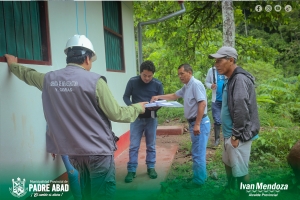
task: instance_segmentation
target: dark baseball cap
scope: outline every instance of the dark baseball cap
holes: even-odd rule
[[[238,55],[236,49],[232,47],[226,46],[221,47],[215,54],[210,54],[209,57],[211,59],[218,58],[222,58],[227,56],[232,57],[236,59],[238,58]]]

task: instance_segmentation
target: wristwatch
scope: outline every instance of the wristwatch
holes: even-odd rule
[[[235,141],[239,139],[237,138],[233,135],[231,136],[232,140],[234,140]]]

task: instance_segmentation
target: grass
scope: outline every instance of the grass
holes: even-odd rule
[[[218,149],[212,159],[207,165],[207,171],[209,176],[205,184],[199,189],[186,190],[182,188],[182,184],[192,177],[192,161],[189,161],[183,164],[173,163],[171,170],[166,181],[161,184],[161,192],[156,199],[171,200],[178,200],[185,199],[194,200],[203,199],[207,200],[214,199],[212,200],[223,199],[238,200],[240,199],[238,191],[222,192],[227,181],[223,163],[221,161],[221,156],[222,150]],[[295,184],[294,176],[290,167],[286,165],[280,168],[272,167],[272,163],[262,165],[261,161],[252,161],[249,165],[249,173],[251,177],[251,183],[255,184],[259,183],[270,184],[284,184],[288,185],[288,190],[281,190],[275,200],[291,199],[300,200],[300,184]],[[211,172],[215,172],[218,176],[216,180],[210,177]],[[274,199],[274,197],[259,197],[259,199]],[[254,197],[250,197],[252,198],[257,199]]]
[[[166,120],[179,119],[181,119],[178,121],[183,122],[187,120],[184,117],[184,111],[183,107],[181,108],[163,107],[159,109],[158,114],[158,124],[163,124]]]

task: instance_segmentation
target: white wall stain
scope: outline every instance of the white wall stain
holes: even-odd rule
[[[16,118],[14,113],[13,112],[12,118],[14,129],[14,133],[16,134],[17,127],[16,122]]]
[[[26,116],[22,115],[22,133],[25,134],[26,132]]]

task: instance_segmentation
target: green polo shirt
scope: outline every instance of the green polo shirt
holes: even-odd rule
[[[105,81],[103,79],[99,79],[96,86],[96,97],[99,103],[99,106],[107,117],[112,121],[119,122],[134,122],[138,115],[142,113],[143,110],[141,105],[137,103],[132,105],[123,107],[119,105],[113,96]],[[45,73],[40,73],[35,70],[31,68],[26,67],[17,63],[14,63],[9,66],[11,72],[21,80],[29,85],[37,87],[38,89],[42,91],[43,87]],[[74,65],[83,68],[81,65],[71,64]]]

